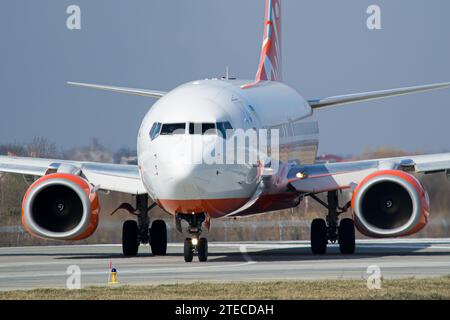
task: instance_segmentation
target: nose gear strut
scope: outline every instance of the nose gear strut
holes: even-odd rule
[[[208,258],[208,242],[206,238],[200,238],[202,231],[203,222],[208,229],[210,225],[209,217],[205,213],[195,214],[185,214],[177,213],[175,216],[175,221],[176,227],[179,232],[182,232],[181,220],[185,220],[188,224],[188,228],[187,230],[191,236],[191,237],[185,239],[184,244],[184,256],[185,262],[192,262],[194,254],[197,254],[200,262],[206,262]]]

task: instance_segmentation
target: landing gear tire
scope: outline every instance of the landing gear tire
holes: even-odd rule
[[[166,255],[167,249],[167,230],[166,223],[162,220],[155,220],[152,224],[151,228],[150,229],[150,244],[153,255],[158,255],[162,256]]]
[[[132,220],[129,220],[124,222],[122,232],[122,247],[124,256],[130,257],[131,256],[136,256],[138,252],[139,243],[138,238],[138,226],[137,222]]]
[[[311,250],[313,254],[326,254],[328,240],[327,239],[327,226],[325,220],[321,219],[315,219],[312,221],[311,228]]]
[[[191,238],[187,238],[184,242],[184,258],[185,262],[192,262],[194,254],[194,249],[192,245],[192,240]]]
[[[343,219],[340,223],[339,229],[338,232],[339,239],[338,239],[340,251],[343,254],[354,254],[355,250],[355,229],[353,220],[346,218],[348,219]]]
[[[206,238],[200,238],[197,246],[198,256],[199,261],[202,262],[206,262],[208,259],[208,242]]]

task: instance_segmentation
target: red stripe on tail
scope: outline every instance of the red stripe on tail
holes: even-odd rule
[[[281,42],[281,0],[266,0],[265,18],[262,51],[259,65],[256,77],[257,82],[266,80],[273,81],[282,81],[282,65]]]

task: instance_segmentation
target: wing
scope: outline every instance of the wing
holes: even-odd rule
[[[103,90],[132,95],[135,95],[156,98],[160,98],[167,94],[167,92],[153,90],[141,89],[123,87],[111,86],[91,84],[74,82],[67,82],[67,84],[74,86],[90,88],[99,90]]]
[[[314,99],[308,101],[310,105],[313,109],[317,109],[327,107],[340,105],[356,103],[365,101],[376,100],[391,97],[405,95],[409,94],[422,92],[439,89],[450,88],[450,82],[445,82],[447,83],[442,83],[410,87],[386,90],[352,94],[336,96],[319,99]]]
[[[450,153],[440,154],[405,157],[379,159],[363,161],[349,162],[295,166],[291,167],[287,177],[290,184],[298,191],[304,193],[318,193],[335,190],[350,189],[355,189],[360,182],[366,177],[371,174],[381,170],[400,170],[413,173],[425,173],[450,172]]]
[[[140,177],[138,166],[132,165],[110,164],[90,162],[83,162],[63,160],[48,159],[28,158],[0,156],[0,172],[14,173],[19,174],[37,176],[43,176],[50,173],[59,172],[68,172],[83,176],[90,183],[99,189],[110,191],[114,191],[132,194],[143,194],[147,193]]]

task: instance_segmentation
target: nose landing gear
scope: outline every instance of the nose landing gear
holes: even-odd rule
[[[193,238],[186,238],[184,244],[184,258],[185,262],[192,262],[193,260],[194,255],[197,254],[200,262],[206,262],[208,258],[208,242],[206,238],[199,238],[201,239]]]
[[[196,253],[200,262],[206,262],[208,259],[208,242],[206,238],[200,237],[202,230],[201,228],[203,223],[206,219],[206,215],[203,213],[199,214],[176,214],[176,222],[177,228],[181,233],[181,220],[188,222],[189,226],[188,231],[192,236],[192,238],[186,238],[184,242],[184,258],[185,262],[192,262]]]

